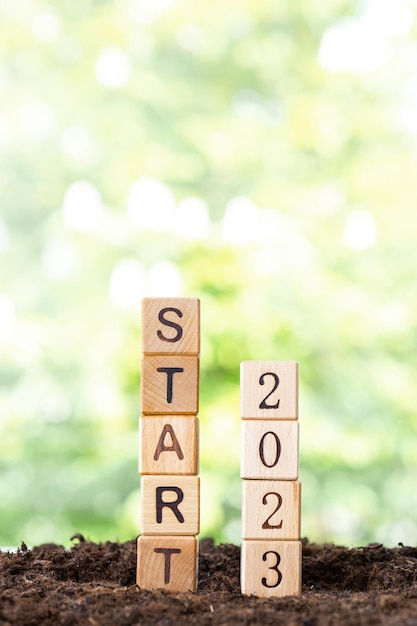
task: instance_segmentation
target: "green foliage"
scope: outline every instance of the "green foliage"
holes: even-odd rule
[[[188,295],[202,298],[201,424],[202,534],[239,543],[240,491],[239,361],[292,358],[300,363],[301,480],[303,484],[303,531],[312,541],[413,543],[417,528],[414,476],[416,469],[414,408],[417,336],[415,279],[417,214],[415,210],[416,129],[415,10],[406,0],[352,4],[340,0],[215,2],[183,0],[85,2],[0,0],[1,45],[0,56],[0,404],[0,545],[57,541],[67,544],[74,531],[96,540],[127,539],[138,534],[137,420],[140,377],[140,299],[146,295]]]

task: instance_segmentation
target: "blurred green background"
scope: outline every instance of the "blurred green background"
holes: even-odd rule
[[[239,361],[297,359],[300,369],[301,480],[304,488],[302,534],[317,542],[328,541],[357,545],[376,540],[391,545],[417,541],[417,424],[416,413],[417,331],[417,4],[415,0],[300,0],[196,1],[188,0],[0,0],[0,546],[56,541],[69,545],[71,533],[81,532],[93,540],[127,540],[139,534],[139,482],[137,460],[141,338],[140,311],[142,296],[199,296],[202,308],[201,425],[202,533],[223,541],[240,542],[240,477]]]

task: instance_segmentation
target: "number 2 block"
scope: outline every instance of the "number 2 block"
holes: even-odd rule
[[[298,419],[298,364],[294,361],[243,361],[241,365],[241,418],[246,419],[279,419],[294,420]]]
[[[243,541],[241,551],[241,589],[243,594],[261,597],[281,597],[289,595],[299,595],[301,591],[302,545],[300,541]]]
[[[299,481],[243,480],[242,501],[242,539],[260,539],[295,540],[300,538],[300,520],[301,486]]]

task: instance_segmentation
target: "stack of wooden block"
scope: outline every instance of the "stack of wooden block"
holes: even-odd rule
[[[241,474],[242,480],[242,524],[241,585],[242,593],[256,595],[261,597],[295,595],[301,593],[301,563],[300,520],[301,486],[298,479],[299,439],[298,414],[298,364],[293,361],[246,361],[241,363],[241,397],[242,441]]]
[[[142,305],[142,338],[143,354],[141,376],[141,402],[139,468],[141,475],[141,535],[138,540],[137,583],[139,587],[148,589],[163,588],[172,591],[196,591],[197,579],[197,555],[200,509],[200,486],[198,474],[198,422],[200,327],[200,304],[197,298],[144,298]]]

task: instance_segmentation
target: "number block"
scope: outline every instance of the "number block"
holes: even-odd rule
[[[196,591],[197,583],[197,549],[198,543],[196,537],[179,537],[169,536],[163,537],[139,536],[137,543],[137,584],[140,588],[151,589],[165,589],[172,592]]]
[[[243,480],[242,499],[242,539],[257,539],[294,540],[300,538],[301,503],[301,485],[299,481],[249,480]]]
[[[241,365],[241,418],[246,419],[277,419],[294,420],[298,419],[298,364],[294,361],[243,361]]]
[[[192,356],[161,356],[145,356],[142,360],[141,401],[141,413],[146,414],[198,414],[199,386],[199,358]]]
[[[162,475],[166,474],[175,475],[196,475],[198,471],[198,440],[199,428],[198,419],[194,416],[154,416],[150,417],[141,417],[139,425],[139,473],[144,474]]]
[[[199,531],[199,518],[200,484],[198,476],[155,476],[143,476],[141,482],[141,529],[143,535],[197,535]]]
[[[243,420],[242,429],[241,477],[245,479],[269,479],[294,480],[298,479],[299,461],[299,426],[298,421],[264,420]]]
[[[241,589],[243,594],[264,597],[281,597],[291,595],[299,595],[301,591],[302,559],[302,545],[300,541],[243,541],[241,551]]]
[[[196,298],[144,298],[142,302],[142,350],[144,354],[167,354],[198,355],[200,351],[200,301]]]

